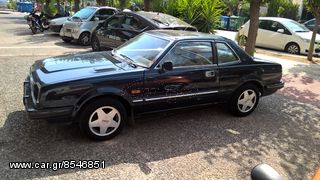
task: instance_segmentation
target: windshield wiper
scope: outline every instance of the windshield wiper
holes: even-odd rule
[[[137,68],[137,66],[131,58],[126,55],[122,54],[120,54],[120,56],[126,59],[127,61],[128,59],[128,64],[132,66],[133,68]]]
[[[142,64],[136,62],[132,59],[126,55],[122,54],[119,55],[129,61],[128,63],[130,63],[128,64],[135,68],[138,66],[145,68],[149,68],[148,67]]]
[[[297,31],[294,32],[308,32],[310,31],[302,30],[299,30]]]

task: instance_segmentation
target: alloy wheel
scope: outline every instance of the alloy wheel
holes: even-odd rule
[[[111,134],[117,130],[120,125],[121,120],[121,116],[119,112],[116,108],[109,106],[104,106],[95,110],[91,115],[89,119],[89,128],[92,133],[98,136],[106,136]]]
[[[289,46],[287,50],[288,52],[289,53],[294,54],[298,54],[299,52],[299,47],[296,45],[293,44]]]
[[[255,106],[257,97],[256,92],[250,89],[247,90],[246,90],[239,96],[237,104],[239,111],[240,111],[244,113],[248,112]]]

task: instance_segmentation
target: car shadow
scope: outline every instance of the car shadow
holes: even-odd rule
[[[55,171],[49,170],[14,170],[8,168],[9,162],[59,162],[63,160],[105,160],[108,167],[125,163],[137,164],[143,174],[150,174],[153,169],[149,166],[151,162],[164,160],[199,152],[205,152],[203,159],[214,167],[216,159],[222,158],[235,163],[241,167],[238,173],[240,179],[248,179],[251,168],[262,162],[268,162],[267,156],[273,156],[273,153],[281,159],[279,169],[283,168],[281,172],[292,178],[304,179],[307,173],[313,172],[320,158],[316,153],[319,147],[314,140],[314,135],[318,130],[316,125],[320,124],[314,117],[320,117],[319,110],[309,106],[303,107],[298,103],[279,95],[273,95],[272,98],[264,98],[254,113],[247,117],[242,118],[234,117],[225,112],[219,105],[199,109],[169,112],[145,116],[138,119],[135,127],[126,127],[123,132],[112,140],[99,142],[90,140],[81,134],[77,126],[53,126],[41,120],[29,120],[23,111],[16,111],[9,114],[3,126],[0,130],[1,164],[1,176],[5,178],[40,178],[87,170],[73,169],[64,169]]]

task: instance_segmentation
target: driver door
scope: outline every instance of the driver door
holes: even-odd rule
[[[148,111],[170,109],[206,103],[214,101],[217,96],[219,87],[219,71],[214,57],[212,42],[208,41],[184,41],[180,42],[177,42],[154,69],[147,70],[145,73],[145,77],[144,94],[145,104],[142,111]],[[161,65],[170,60],[173,64],[173,69],[170,71],[161,70]]]

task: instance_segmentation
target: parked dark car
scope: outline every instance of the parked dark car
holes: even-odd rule
[[[314,19],[312,19],[304,23],[305,26],[312,31],[314,30],[316,24],[316,20]],[[319,24],[318,33],[319,35],[320,33],[320,26]]]
[[[208,104],[215,103],[228,103],[232,113],[238,116],[246,116],[253,112],[258,103],[260,96],[265,96],[273,93],[284,86],[282,80],[282,66],[279,64],[254,58],[248,55],[232,41],[222,37],[198,32],[170,30],[152,30],[137,36],[113,51],[95,52],[80,54],[60,56],[37,61],[31,66],[29,75],[24,84],[24,104],[30,117],[36,119],[47,119],[55,122],[74,123],[79,123],[81,130],[91,138],[100,139],[109,139],[119,133],[128,119],[133,122],[136,115]]]
[[[130,11],[123,11],[125,12],[120,12],[111,17],[103,23],[99,25],[93,33],[91,39],[92,44],[91,44],[93,51],[98,51],[102,49],[108,49],[117,47],[122,44],[128,40],[145,31],[157,29],[168,29],[181,30],[198,31],[195,27],[177,18],[167,14],[153,12],[137,11],[138,12]]]

